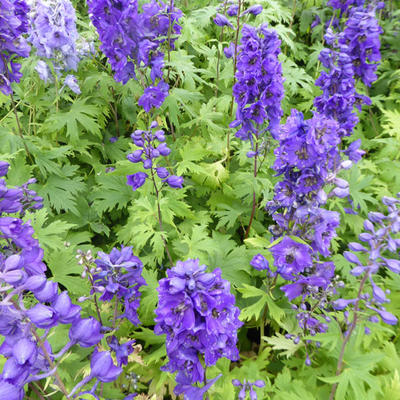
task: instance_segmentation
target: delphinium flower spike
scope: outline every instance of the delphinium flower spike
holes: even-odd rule
[[[246,394],[248,391],[250,399],[251,400],[257,400],[258,398],[257,394],[253,387],[256,387],[261,388],[265,386],[265,382],[261,380],[257,380],[253,382],[248,381],[245,379],[242,384],[238,379],[233,379],[232,382],[233,385],[241,388],[239,393],[238,396],[238,400],[245,400],[246,398]]]
[[[69,0],[39,0],[34,2],[31,12],[30,22],[31,26],[29,40],[36,49],[38,56],[44,59],[49,59],[52,63],[53,68],[56,75],[60,76],[63,72],[72,70],[76,72],[81,56],[84,54],[79,54],[77,47],[77,42],[80,37],[77,31],[75,9]],[[41,79],[45,81],[53,79],[51,71],[45,61],[39,60],[36,69]],[[69,87],[74,92],[79,94],[80,90],[75,77],[72,75],[67,75],[64,80],[64,85]]]
[[[141,130],[137,130],[131,135],[134,144],[140,148],[127,156],[128,160],[134,163],[142,163],[144,169],[150,172],[149,174],[141,171],[127,176],[127,184],[131,186],[134,191],[143,186],[147,178],[152,181],[157,203],[157,215],[159,227],[162,232],[163,228],[162,217],[161,212],[160,201],[163,188],[167,186],[174,189],[182,188],[183,182],[183,177],[170,174],[167,168],[161,166],[156,164],[156,160],[161,156],[165,157],[169,155],[171,151],[165,142],[165,137],[164,130],[158,129],[158,123],[153,120],[148,131]],[[164,247],[171,265],[173,265],[172,258],[168,248],[166,238],[162,236]]]
[[[335,196],[340,198],[349,197],[349,183],[339,177],[340,171],[351,168],[353,163],[358,162],[364,152],[359,149],[360,141],[353,142],[348,148],[340,149],[343,137],[350,135],[358,119],[353,109],[361,102],[369,103],[367,98],[356,93],[354,80],[362,76],[356,72],[348,43],[342,42],[343,34],[336,34],[329,28],[325,42],[334,49],[323,49],[319,57],[327,72],[323,71],[317,81],[323,92],[315,101],[317,111],[310,120],[304,120],[303,114],[294,109],[276,136],[280,143],[275,151],[276,159],[274,168],[283,179],[276,184],[274,200],[268,203],[267,207],[277,225],[269,227],[275,239],[284,237],[271,248],[277,275],[291,282],[281,287],[290,301],[300,298],[300,305],[294,305],[302,335],[313,335],[327,330],[327,324],[331,319],[328,314],[332,311],[332,298],[343,284],[339,277],[335,275],[335,265],[331,262],[323,259],[330,255],[331,240],[336,236],[336,230],[339,225],[339,213],[323,208],[329,198]],[[258,267],[265,264],[258,259],[251,262]],[[287,335],[298,343],[301,338],[297,335]],[[306,365],[311,365],[311,354],[307,353]],[[299,243],[288,236],[301,238]],[[373,39],[374,49],[379,48]],[[349,16],[354,12],[350,9]]]
[[[198,259],[190,259],[184,262],[178,261],[174,267],[167,271],[167,278],[162,279],[158,288],[159,296],[159,302],[156,312],[156,319],[155,334],[167,334],[166,345],[169,362],[163,369],[170,372],[178,372],[176,378],[177,385],[174,390],[175,394],[188,393],[196,382],[204,382],[205,374],[202,357],[206,366],[214,365],[220,357],[225,357],[231,360],[238,360],[239,354],[236,346],[237,340],[237,330],[243,324],[238,320],[239,310],[235,305],[235,298],[230,292],[229,282],[221,278],[221,271],[217,269],[210,273],[206,272],[207,267],[200,264]]]
[[[0,179],[0,334],[3,338],[0,348],[0,353],[6,360],[0,378],[1,395],[8,393],[18,400],[24,399],[24,386],[29,383],[53,376],[56,384],[65,397],[70,400],[74,393],[79,394],[80,388],[92,379],[103,382],[114,380],[121,373],[121,368],[114,365],[109,352],[95,352],[92,356],[91,373],[69,393],[58,373],[57,366],[62,357],[74,346],[89,348],[97,346],[103,337],[103,326],[93,317],[86,318],[81,316],[81,306],[74,305],[67,291],[61,291],[57,283],[46,278],[46,266],[43,261],[43,252],[37,240],[33,238],[34,231],[30,224],[21,219],[26,210],[35,210],[41,208],[43,200],[27,187],[35,180],[30,180],[20,188],[9,188],[4,179]],[[56,355],[47,339],[57,325],[70,325],[68,332],[68,339],[63,348]],[[8,163],[0,162],[0,177],[5,176],[9,167]],[[134,305],[129,311],[135,320]],[[31,298],[29,302],[23,301],[27,295]],[[39,329],[45,332],[39,334]]]
[[[3,94],[8,95],[12,94],[11,82],[20,82],[22,75],[20,71],[21,65],[15,60],[19,57],[28,57],[30,52],[30,47],[23,36],[28,32],[28,15],[29,8],[24,0],[2,0],[0,3],[0,89]]]
[[[393,314],[386,310],[385,305],[391,300],[387,297],[390,291],[382,289],[377,282],[384,271],[400,274],[400,240],[396,237],[400,230],[400,192],[396,198],[388,197],[383,197],[382,202],[386,208],[387,212],[370,212],[364,223],[364,232],[359,235],[360,242],[350,242],[348,251],[344,252],[344,256],[354,267],[350,273],[360,279],[356,297],[352,299],[339,298],[333,302],[333,309],[340,310],[352,311],[352,318],[345,318],[346,328],[336,371],[336,376],[342,372],[344,365],[344,351],[353,333],[362,320],[374,323],[378,322],[377,314],[383,322],[390,325],[396,325],[399,321]],[[332,388],[330,399],[334,399],[337,387],[336,383]],[[365,334],[369,333],[369,327],[365,327]]]
[[[175,37],[181,30],[178,20],[183,13],[175,7],[173,1],[169,5],[153,0],[149,3],[143,4],[140,11],[138,0],[120,0],[116,1],[106,0],[88,0],[89,14],[92,21],[98,32],[101,43],[100,48],[107,57],[115,74],[114,79],[125,84],[131,79],[136,79],[137,70],[146,67],[150,68],[150,77],[153,84],[146,88],[144,93],[139,102],[147,112],[154,107],[158,109],[168,94],[169,85],[163,80],[164,54],[162,47],[163,43],[168,42],[168,49],[173,48]]]
[[[237,104],[236,120],[231,123],[230,127],[241,127],[236,133],[237,138],[251,141],[252,151],[248,152],[248,158],[254,158],[253,176],[257,177],[259,167],[258,158],[266,146],[265,136],[267,131],[276,136],[282,114],[281,101],[283,97],[283,82],[281,64],[278,59],[280,51],[280,41],[275,31],[267,28],[265,23],[258,28],[255,28],[245,24],[242,29],[242,37],[237,59],[236,83],[233,88],[234,97]],[[253,190],[253,200],[251,216],[245,234],[246,239],[249,234],[257,204],[256,194]]]

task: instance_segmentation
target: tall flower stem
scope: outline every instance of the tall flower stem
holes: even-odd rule
[[[11,100],[12,106],[16,121],[17,125],[18,133],[22,141],[26,152],[31,161],[33,162],[32,156],[31,155],[29,151],[24,138],[22,129],[21,125],[16,108],[16,106],[12,92],[10,96]]]
[[[31,331],[36,340],[43,352],[44,356],[50,367],[50,369],[54,369],[56,367],[55,366],[44,344],[44,342],[37,333],[35,329],[32,326]],[[66,399],[70,400],[71,398],[59,375],[57,371],[55,371],[54,374],[55,379],[59,388],[66,398]],[[19,307],[15,305],[14,303],[14,306]]]
[[[170,0],[169,7],[168,17],[169,21],[168,32],[168,51],[167,55],[168,63],[170,63],[171,59],[170,55],[171,51],[171,34],[172,30],[171,19],[171,15],[173,7],[173,0]],[[168,65],[167,78],[168,83],[169,83],[170,77],[170,65]]]
[[[116,103],[117,105],[116,99],[115,92],[113,87],[111,87],[111,91],[113,96],[113,103],[110,102],[110,106],[112,110],[114,119],[116,132],[116,136],[118,137],[120,136],[120,132],[119,125],[117,108]]]
[[[171,265],[172,268],[174,265],[167,243],[165,236],[164,238],[163,229],[162,216],[161,212],[160,201],[160,191],[158,188],[155,180],[154,171],[153,167],[151,167],[151,177],[153,184],[156,196],[157,208],[157,212],[159,228],[161,232],[161,236],[167,256]]]
[[[238,46],[240,27],[240,16],[242,4],[242,0],[238,0],[238,6],[237,19],[235,36],[234,49],[234,54],[233,77],[233,82],[232,86],[235,84],[236,80],[237,61],[238,51]],[[230,156],[230,133],[228,130],[226,147],[227,159],[227,163],[229,166]],[[233,116],[234,96],[232,92],[232,98],[230,108],[230,113],[229,113],[231,117]]]
[[[363,277],[361,281],[357,296],[357,300],[355,304],[353,320],[350,326],[345,335],[338,360],[337,368],[336,373],[336,377],[342,373],[343,367],[344,355],[346,347],[357,324],[360,308],[361,295],[366,281],[369,273],[369,268],[365,272]],[[336,382],[332,387],[330,395],[329,400],[333,400],[338,386]]]
[[[45,400],[45,399],[41,393],[38,389],[39,388],[36,388],[35,384],[31,382],[29,385],[29,387],[33,390],[40,400]]]
[[[291,19],[289,25],[289,30],[291,30],[293,25],[295,13],[296,13],[297,3],[297,2],[298,1],[294,0],[293,3]],[[287,48],[288,46],[286,42],[284,53],[286,56],[287,50]]]
[[[217,48],[217,53],[218,51],[217,57],[216,76],[216,80],[215,97],[218,97],[218,93],[219,73],[221,55],[221,52],[219,48],[219,45],[222,43],[224,34],[224,26],[222,26],[222,27],[218,43]],[[224,4],[224,16],[226,12],[227,3],[226,1]]]
[[[253,190],[253,199],[252,210],[248,226],[245,233],[244,239],[247,239],[249,235],[250,230],[254,217],[257,204],[257,202],[255,190]],[[258,155],[258,142],[257,140],[255,148],[254,164],[254,168],[253,175],[255,179],[257,176],[258,171],[257,167]]]

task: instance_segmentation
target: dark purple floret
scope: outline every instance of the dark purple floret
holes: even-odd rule
[[[130,175],[127,176],[127,184],[131,186],[134,191],[135,191],[142,186],[143,186],[148,176],[146,173],[142,172],[137,172],[137,173]]]

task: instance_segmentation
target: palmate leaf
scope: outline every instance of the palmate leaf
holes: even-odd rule
[[[365,176],[361,174],[360,169],[356,166],[352,166],[354,167],[350,170],[349,179],[348,179],[350,190],[350,194],[354,202],[354,206],[355,210],[359,206],[364,213],[368,212],[368,208],[367,202],[374,204],[377,204],[377,200],[370,194],[366,192],[362,189],[369,188],[374,177],[370,175]]]
[[[263,341],[264,340],[271,345],[274,350],[284,350],[279,353],[279,354],[288,358],[294,355],[295,353],[302,345],[301,343],[297,344],[294,343],[292,339],[288,339],[283,335],[279,333],[278,332],[275,336],[269,337],[263,337]]]
[[[62,170],[65,176],[51,175],[49,176],[45,183],[38,188],[38,194],[44,198],[44,203],[54,208],[56,212],[60,212],[62,210],[69,211],[78,214],[78,211],[76,201],[78,194],[86,189],[86,185],[82,181],[82,176],[72,176],[77,167],[69,166],[64,166]]]
[[[112,209],[124,209],[132,199],[133,194],[132,189],[126,182],[126,176],[118,176],[110,174],[107,174],[96,177],[98,185],[95,189],[95,193],[93,195],[95,209],[101,214]]]
[[[276,322],[280,323],[285,314],[283,309],[280,308],[276,303],[274,299],[272,299],[270,295],[263,290],[250,285],[244,284],[243,287],[238,288],[238,292],[242,293],[243,298],[259,298],[256,302],[249,306],[242,309],[240,318],[245,321],[250,319],[255,318],[255,320],[259,320],[266,306],[267,308],[268,316]]]
[[[314,79],[309,75],[308,75],[304,69],[298,66],[290,59],[282,56],[283,60],[282,66],[283,74],[284,78],[285,76],[284,87],[288,94],[293,95],[298,94],[300,89],[305,89],[308,93],[312,94],[314,90]]]
[[[53,280],[61,284],[70,292],[78,296],[84,296],[90,293],[90,289],[88,280],[81,277],[83,270],[82,266],[78,264],[74,253],[71,248],[64,248],[66,249],[51,252],[47,258],[47,264],[53,276]]]
[[[399,142],[400,138],[400,111],[396,111],[381,109],[383,115],[382,118],[383,120],[382,127],[384,130],[384,134],[395,137]]]
[[[60,112],[49,117],[45,124],[45,130],[49,132],[61,131],[66,127],[66,135],[71,139],[71,143],[75,144],[79,143],[80,136],[84,130],[85,131],[97,136],[101,138],[100,126],[98,122],[98,116],[101,112],[97,106],[86,104],[88,98],[84,99],[77,99],[72,105],[69,111],[65,112]]]
[[[24,221],[29,221],[35,232],[35,236],[39,240],[40,246],[44,249],[46,258],[47,253],[56,250],[61,250],[65,248],[64,243],[69,230],[75,227],[75,225],[61,220],[56,220],[50,223],[48,223],[49,216],[46,208],[43,208],[33,213],[27,212],[24,218]]]

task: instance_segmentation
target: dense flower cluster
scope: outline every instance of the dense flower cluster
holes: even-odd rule
[[[153,129],[156,129],[158,126],[157,122],[153,121],[148,131],[136,130],[131,136],[135,145],[140,148],[127,156],[128,160],[134,163],[143,163],[143,169],[150,170],[151,178],[153,181],[156,175],[162,180],[163,184],[167,184],[172,188],[182,188],[183,178],[179,176],[171,175],[165,167],[157,167],[155,164],[155,160],[161,156],[168,156],[171,151],[165,142],[164,130],[158,130],[152,133]],[[127,176],[127,183],[131,186],[133,190],[136,190],[143,185],[148,177],[148,174],[143,172],[139,172]]]
[[[168,277],[161,280],[158,288],[159,296],[159,304],[156,310],[156,319],[155,334],[167,334],[166,345],[169,362],[163,369],[172,372],[178,372],[176,380],[178,384],[175,390],[176,395],[186,391],[188,383],[204,382],[204,368],[200,359],[203,354],[206,366],[214,365],[220,357],[226,357],[232,360],[238,360],[237,339],[237,329],[243,324],[238,320],[239,310],[235,305],[235,298],[230,292],[229,282],[221,278],[221,272],[218,268],[211,273],[205,272],[207,266],[199,264],[199,260],[190,259],[184,262],[178,261],[175,267],[168,271]]]
[[[97,270],[93,277],[94,286],[93,287],[94,291],[102,293],[99,299],[102,301],[110,301],[116,296],[119,303],[122,299],[124,306],[124,312],[119,318],[126,318],[133,324],[137,326],[140,322],[137,314],[137,310],[140,304],[140,287],[147,284],[141,274],[142,273],[143,265],[140,259],[132,254],[132,247],[122,247],[120,251],[114,247],[110,253],[98,252],[99,259],[94,260],[97,266]]]
[[[351,9],[348,20],[346,22],[346,26],[339,38],[339,45],[346,46],[346,51],[353,65],[355,77],[360,78],[365,85],[370,86],[377,78],[375,72],[378,66],[377,62],[381,60],[380,49],[380,36],[383,32],[375,15],[376,11],[375,7],[371,4],[366,7],[360,6]]]
[[[153,0],[149,3],[143,5],[140,12],[137,0],[120,0],[116,1],[106,0],[97,1],[88,0],[90,17],[98,32],[102,43],[100,47],[108,58],[112,68],[115,73],[114,78],[124,84],[131,78],[136,78],[136,68],[151,67],[150,77],[154,83],[158,79],[162,80],[158,85],[147,88],[139,102],[147,111],[154,107],[158,108],[164,100],[168,92],[168,86],[163,80],[164,54],[160,46],[168,40],[168,46],[172,49],[176,34],[180,34],[181,28],[178,21],[182,14],[180,10],[174,7],[173,2],[169,5]]]
[[[347,53],[347,49],[342,47],[338,51],[326,48],[321,51],[319,58],[322,65],[329,71],[322,71],[319,77],[316,81],[316,85],[320,87],[323,93],[315,99],[314,103],[317,110],[328,117],[334,119],[339,123],[341,136],[346,136],[351,135],[353,128],[358,122],[358,118],[354,110],[357,98],[355,88],[354,71],[352,61]],[[332,43],[337,37],[328,29],[328,33],[325,37],[328,43]]]
[[[362,277],[361,282],[361,287],[356,298],[348,300],[340,299],[335,301],[333,305],[335,309],[343,309],[348,308],[352,305],[356,311],[361,308],[361,302],[368,309],[377,313],[385,323],[393,325],[397,323],[397,318],[385,309],[384,304],[389,302],[387,295],[384,290],[379,287],[375,280],[379,279],[378,273],[386,269],[396,274],[400,274],[400,264],[399,257],[400,239],[395,237],[400,231],[400,200],[395,198],[385,197],[381,200],[387,208],[386,214],[379,212],[370,212],[364,223],[364,227],[365,231],[359,235],[359,239],[363,244],[356,242],[349,243],[349,248],[352,252],[348,251],[344,252],[344,257],[355,266],[351,272],[352,275]],[[371,291],[366,291],[369,281]],[[377,321],[374,316],[369,319],[373,322]],[[360,253],[360,257],[353,253]]]
[[[46,266],[43,261],[43,252],[37,240],[32,237],[34,232],[29,223],[24,223],[21,218],[5,216],[5,213],[19,213],[20,217],[28,209],[39,209],[42,205],[42,199],[27,187],[32,181],[19,188],[10,189],[6,185],[4,179],[0,179],[0,333],[4,338],[0,347],[0,353],[7,359],[0,377],[0,388],[14,396],[9,398],[20,400],[24,398],[24,387],[27,383],[54,375],[57,369],[55,364],[72,346],[91,347],[97,345],[103,336],[101,325],[95,318],[81,318],[81,307],[73,304],[67,292],[60,292],[57,283],[46,279]],[[95,353],[92,357],[92,373],[75,387],[73,394],[84,384],[94,378],[104,383],[116,378],[122,370],[113,365],[109,352]],[[69,341],[58,354],[54,354],[47,338],[51,329],[61,324],[66,325],[71,324],[69,331]],[[38,302],[26,309],[23,298],[28,294],[32,294]],[[8,173],[8,164],[0,161],[0,177]],[[45,329],[44,335],[40,337],[36,329]]]
[[[328,6],[331,6],[332,8],[340,10],[342,14],[343,13],[345,12],[354,5],[359,6],[364,4],[365,0],[328,0]]]
[[[73,70],[76,71],[80,60],[80,55],[77,50],[77,40],[80,38],[76,28],[76,16],[74,8],[69,0],[37,0],[31,10],[31,27],[29,40],[36,49],[38,56],[52,61],[54,72],[58,75],[65,71]],[[40,78],[45,81],[52,79],[52,74],[48,65],[41,59],[36,66],[36,70],[39,74]],[[79,86],[77,87],[71,79],[71,75],[68,75],[69,79],[65,79],[65,85],[67,85],[76,93],[80,93]]]
[[[30,48],[23,36],[28,30],[28,18],[27,16],[29,9],[24,0],[2,0],[0,3],[0,89],[3,94],[8,95],[12,93],[11,82],[19,82],[22,75],[20,71],[21,65],[14,60],[18,57],[29,57]]]
[[[254,135],[258,137],[268,129],[275,138],[279,125],[283,112],[281,106],[281,101],[284,94],[281,63],[277,60],[280,52],[280,41],[277,34],[274,30],[268,29],[265,23],[257,29],[245,24],[242,29],[242,37],[237,62],[236,83],[233,88],[234,97],[237,104],[236,120],[231,123],[231,127],[241,127],[236,133],[237,137],[243,140],[252,140]],[[263,128],[265,122],[268,121],[268,125]]]
[[[338,50],[324,49],[320,55],[320,62],[329,70],[322,72],[316,83],[324,92],[314,100],[317,111],[310,120],[305,120],[300,112],[293,110],[290,116],[274,137],[280,141],[275,151],[276,159],[274,168],[283,179],[276,185],[274,199],[266,205],[276,223],[270,230],[275,238],[285,237],[271,248],[277,273],[271,272],[264,256],[258,255],[252,260],[252,265],[259,270],[264,269],[269,276],[279,275],[290,282],[281,288],[290,301],[301,297],[299,307],[293,306],[297,311],[297,319],[304,335],[326,331],[329,317],[320,317],[328,311],[331,298],[342,284],[335,275],[334,263],[321,261],[321,256],[326,257],[330,255],[331,240],[336,236],[336,230],[339,225],[339,216],[337,212],[327,210],[323,207],[329,197],[335,196],[343,198],[349,196],[349,183],[338,176],[341,170],[350,168],[354,162],[358,162],[364,152],[359,149],[360,141],[353,142],[347,149],[339,150],[343,136],[349,136],[358,120],[353,107],[369,100],[355,92],[355,73],[353,53],[357,53],[356,44],[351,51],[348,42],[341,39],[350,33],[336,35],[329,29],[325,38],[328,44]],[[294,235],[301,239],[300,244],[285,235]],[[368,45],[377,47],[373,36],[373,41]],[[292,336],[295,341],[301,340],[298,336]],[[310,364],[309,355],[305,363]],[[350,15],[358,13],[351,10]],[[353,26],[349,18],[349,26]]]
[[[248,392],[250,397],[250,400],[257,400],[258,398],[257,394],[254,389],[254,387],[258,387],[260,388],[265,386],[265,382],[261,380],[258,380],[254,382],[247,381],[246,379],[245,379],[242,384],[238,379],[234,379],[233,381],[232,379],[232,384],[237,387],[240,387],[241,389],[238,396],[238,400],[245,400],[246,396],[247,391]]]
[[[380,61],[380,42],[379,37],[382,32],[375,15],[376,8],[371,5],[365,8],[363,6],[350,8],[349,15],[344,31],[336,35],[330,28],[325,36],[326,43],[334,48],[326,48],[322,50],[319,58],[322,64],[329,71],[322,71],[315,84],[322,89],[323,93],[315,99],[315,106],[319,112],[338,121],[341,129],[341,135],[351,135],[353,128],[358,122],[358,118],[354,111],[354,105],[360,110],[362,104],[370,105],[371,101],[368,97],[357,93],[355,89],[355,79],[360,78],[366,86],[370,86],[376,79],[377,62]]]

